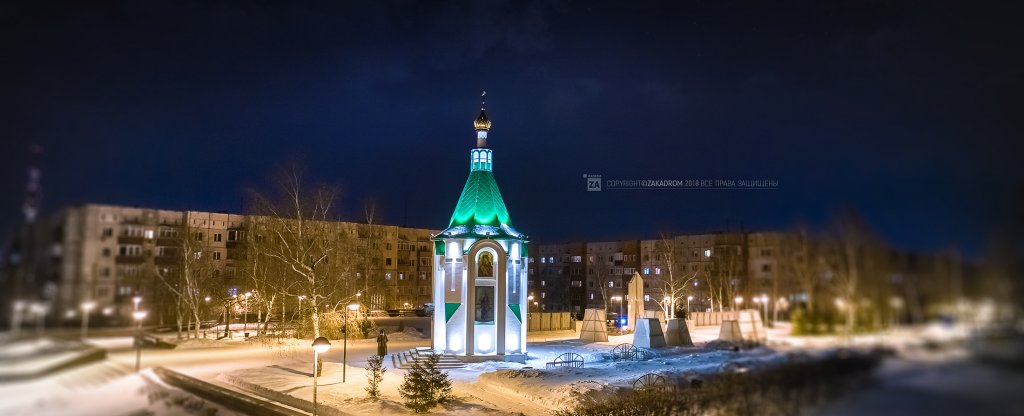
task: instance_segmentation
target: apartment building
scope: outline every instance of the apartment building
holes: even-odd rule
[[[585,279],[586,267],[583,262],[585,254],[585,243],[568,243],[536,246],[532,250],[529,262],[529,269],[528,294],[534,298],[531,302],[531,307],[538,311],[560,312],[571,311],[582,311],[585,297]]]
[[[125,323],[136,305],[133,299],[140,296],[143,302],[154,302],[171,296],[159,278],[173,272],[186,238],[193,249],[199,246],[212,268],[223,296],[237,295],[248,290],[248,282],[237,269],[243,256],[247,216],[217,212],[181,211],[94,204],[63,208],[50,216],[42,216],[29,226],[23,227],[11,238],[4,250],[0,271],[0,283],[6,288],[1,295],[7,306],[20,300],[45,305],[49,322],[75,320],[84,301],[94,302],[99,317],[94,322],[114,324]],[[364,279],[388,290],[370,306],[383,309],[414,308],[430,301],[431,237],[435,230],[386,226],[378,226],[380,238],[361,240],[364,245],[373,244],[379,248],[371,260],[374,264]],[[357,224],[338,222],[339,230],[357,228]],[[6,317],[12,308],[5,307],[0,314]],[[187,228],[189,235],[180,235]]]

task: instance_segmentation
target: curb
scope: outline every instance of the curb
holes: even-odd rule
[[[153,371],[161,380],[170,385],[181,389],[207,400],[247,415],[296,416],[308,415],[309,413],[284,406],[280,404],[232,390],[162,367],[154,367]]]

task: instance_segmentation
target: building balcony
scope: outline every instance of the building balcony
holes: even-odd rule
[[[117,237],[118,244],[124,244],[141,245],[144,241],[144,237],[140,236],[126,236],[122,235]]]
[[[145,262],[145,256],[139,255],[119,255],[115,257],[115,264],[140,264]]]

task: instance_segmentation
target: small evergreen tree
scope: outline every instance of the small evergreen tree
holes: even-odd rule
[[[446,372],[442,372],[438,367],[440,356],[436,354],[430,354],[424,362],[416,361],[405,375],[403,382],[399,388],[399,393],[405,400],[405,406],[418,413],[425,413],[437,405],[452,399],[451,383]]]
[[[369,397],[373,399],[380,399],[380,393],[379,386],[383,379],[383,375],[386,370],[383,365],[383,357],[377,355],[373,355],[368,359],[367,372],[368,385],[366,389]]]
[[[448,373],[442,371],[437,367],[440,357],[438,354],[431,354],[428,358],[427,363],[428,375],[427,379],[434,399],[437,403],[444,403],[453,399],[451,380],[448,377]]]

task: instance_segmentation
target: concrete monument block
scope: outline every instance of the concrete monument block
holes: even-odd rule
[[[720,332],[719,339],[733,343],[737,345],[743,345],[743,336],[740,329],[739,322],[736,320],[723,320]]]
[[[585,312],[579,339],[582,341],[599,342],[608,342],[607,326],[605,310],[601,309],[586,309]]]
[[[692,340],[689,333],[686,321],[682,319],[671,319],[667,321],[667,330],[665,334],[666,342],[668,346],[693,346]]]
[[[647,348],[658,348],[667,346],[660,322],[656,319],[639,319],[635,327],[633,344],[638,347]]]

